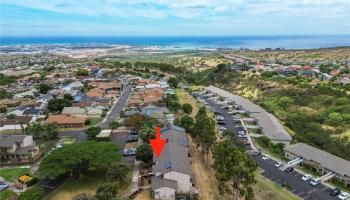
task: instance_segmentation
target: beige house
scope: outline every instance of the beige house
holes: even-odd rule
[[[64,107],[61,113],[62,115],[66,115],[79,118],[87,118],[85,109],[78,107]]]
[[[90,118],[100,118],[103,113],[104,112],[100,109],[94,108],[92,108],[88,110],[86,114],[87,117]]]
[[[0,147],[1,149],[5,149],[5,154],[1,155],[1,159],[10,160],[10,161],[15,163],[20,162],[28,162],[32,161],[39,152],[39,148],[33,140],[33,137],[30,135],[0,135]]]

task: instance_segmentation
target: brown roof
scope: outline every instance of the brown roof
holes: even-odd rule
[[[1,123],[0,121],[1,125],[9,125],[22,124],[20,123],[24,124],[28,123],[32,120],[33,116],[17,116],[13,119],[4,119]]]
[[[65,115],[50,115],[47,120],[48,123],[66,124],[81,124],[85,123],[85,119],[83,118],[78,118]]]
[[[72,106],[74,107],[78,107],[82,108],[87,107],[91,107],[93,103],[88,101],[80,101],[82,102],[73,103]]]

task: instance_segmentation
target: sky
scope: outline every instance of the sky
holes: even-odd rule
[[[255,35],[350,35],[350,0],[0,0],[0,35],[5,36],[125,36],[222,36]]]

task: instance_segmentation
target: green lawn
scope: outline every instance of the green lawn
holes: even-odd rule
[[[92,197],[95,193],[96,188],[99,183],[107,181],[106,180],[106,171],[104,168],[103,170],[99,170],[89,171],[86,175],[79,179],[69,178],[61,185],[47,196],[43,199],[48,200],[52,200],[71,199],[80,194],[84,193],[88,194],[89,197]],[[119,193],[122,193],[128,191],[131,181],[132,176],[132,172],[130,169],[127,178],[126,183],[124,184],[119,188],[118,189]]]
[[[279,154],[273,152],[272,149],[273,148],[267,148],[263,147],[257,142],[256,138],[251,137],[253,138],[252,139],[256,148],[260,149],[263,152],[261,153],[267,154],[282,161],[288,161],[285,157]]]
[[[12,191],[7,189],[7,190],[0,192],[0,200],[6,200],[11,197],[15,197],[18,195]]]
[[[265,199],[272,200],[297,200],[301,199],[287,190],[272,182],[261,175],[260,174],[256,174],[255,178],[257,182],[253,186],[255,197],[256,200],[267,200]]]
[[[0,169],[0,176],[4,178],[6,180],[10,182],[14,182],[17,181],[18,177],[23,175],[27,173],[30,174],[30,168],[21,168],[17,167],[15,168],[6,168]]]

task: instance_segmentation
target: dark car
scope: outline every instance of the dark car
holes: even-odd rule
[[[217,124],[222,125],[226,125],[226,122],[222,121],[217,121]]]
[[[290,173],[294,171],[294,168],[293,167],[289,167],[285,169],[286,174],[287,173]]]
[[[335,188],[330,191],[330,195],[334,196],[338,196],[341,192],[342,191],[338,188]]]
[[[253,152],[255,153],[252,155],[257,156],[261,155],[261,152],[259,151],[255,151],[257,152]]]
[[[214,114],[217,115],[221,115],[222,113],[218,111],[214,111]]]

